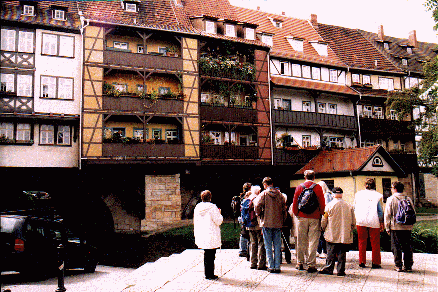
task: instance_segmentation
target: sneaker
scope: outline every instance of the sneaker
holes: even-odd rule
[[[257,267],[257,270],[267,270],[267,267],[265,266],[260,266],[262,267]]]
[[[308,273],[312,273],[317,272],[317,269],[314,267],[309,267],[307,270]]]
[[[208,280],[217,280],[219,277],[217,275],[213,275],[211,276],[206,276],[205,278]]]
[[[372,269],[381,269],[381,265],[377,264],[372,264]]]
[[[320,274],[331,275],[334,274],[324,269],[321,270],[317,273]]]
[[[395,271],[399,272],[403,272],[403,268],[401,267],[396,266],[394,269]]]
[[[273,273],[281,273],[281,270],[279,269],[269,269],[268,267],[268,272]]]
[[[412,267],[406,267],[405,266],[404,271],[408,272],[411,272],[412,271]]]
[[[365,266],[366,268],[365,263],[360,263],[359,266],[361,268],[365,268]]]
[[[257,269],[257,266],[250,266],[250,269]]]
[[[295,268],[298,270],[304,270],[304,268],[303,264],[297,264]]]

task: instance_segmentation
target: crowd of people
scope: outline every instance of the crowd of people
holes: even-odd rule
[[[245,223],[243,219],[240,220],[241,232],[239,242],[239,256],[248,257],[250,269],[265,270],[271,273],[280,273],[283,262],[282,249],[286,265],[292,263],[290,238],[294,237],[296,264],[296,270],[307,270],[308,273],[333,274],[336,264],[337,276],[345,276],[346,256],[353,241],[353,230],[357,228],[359,259],[358,267],[367,268],[366,250],[369,237],[372,251],[371,268],[376,269],[381,268],[380,241],[380,233],[386,230],[391,238],[391,248],[394,255],[395,270],[400,272],[412,270],[413,256],[411,245],[411,232],[413,225],[400,223],[396,218],[398,203],[404,197],[413,205],[411,199],[403,194],[404,186],[399,180],[392,183],[392,196],[388,198],[385,208],[383,202],[383,195],[376,191],[376,179],[370,178],[365,181],[365,189],[355,193],[354,204],[350,204],[343,199],[343,189],[337,186],[331,190],[323,180],[315,184],[315,172],[307,169],[304,173],[304,182],[296,187],[293,198],[289,198],[276,187],[271,177],[265,177],[262,182],[263,188],[248,182],[243,185],[243,191],[240,195],[242,203],[246,200],[245,207],[250,206],[256,220],[250,224]],[[201,193],[202,202],[197,205],[194,212],[194,224],[195,244],[204,251],[205,278],[214,280],[218,278],[214,273],[215,250],[221,247],[220,229],[223,219],[220,209],[211,203],[211,192],[206,190]],[[318,271],[316,263],[316,256],[327,259],[325,265]]]

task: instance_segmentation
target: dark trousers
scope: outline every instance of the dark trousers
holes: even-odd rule
[[[391,249],[394,256],[394,262],[397,267],[403,267],[403,261],[406,268],[412,268],[413,262],[413,253],[411,245],[411,230],[391,230],[390,234],[391,236]],[[403,254],[403,260],[401,259]]]
[[[204,267],[205,275],[206,277],[210,277],[214,276],[214,271],[215,267],[214,263],[215,259],[216,249],[205,249],[204,252]]]
[[[290,249],[290,235],[291,227],[283,227],[282,230],[282,239],[284,247],[285,257],[286,262],[289,263],[291,262],[291,253],[289,247]]]
[[[321,232],[321,233],[318,246],[317,251],[317,253],[325,253],[325,254],[327,253],[326,242],[325,238],[324,237],[324,232]]]
[[[344,274],[345,272],[346,258],[346,253],[347,253],[349,249],[349,245],[347,244],[326,242],[327,253],[326,266],[322,269],[330,273],[334,273],[333,272],[336,260],[338,261],[337,266],[337,273],[340,274]]]

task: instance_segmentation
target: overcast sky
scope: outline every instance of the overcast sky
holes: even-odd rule
[[[417,39],[418,41],[438,43],[437,32],[433,30],[434,22],[432,16],[432,12],[426,10],[424,4],[427,0],[229,0],[232,5],[254,9],[259,5],[262,11],[279,14],[285,12],[287,16],[303,19],[310,19],[310,14],[316,14],[320,23],[335,25],[350,28],[357,28],[368,31],[377,33],[377,29],[379,25],[383,25],[385,35],[402,38],[408,38],[409,32],[416,29]]]

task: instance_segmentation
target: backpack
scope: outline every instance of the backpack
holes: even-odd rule
[[[232,198],[231,205],[231,206],[233,214],[233,218],[237,218],[239,216],[236,216],[240,213],[241,207],[241,200],[240,196],[235,196]]]
[[[252,200],[248,199],[244,199],[241,205],[241,215],[242,223],[244,227],[254,227],[258,225],[257,218]]]
[[[395,216],[395,222],[399,224],[408,225],[412,225],[416,223],[416,214],[414,208],[411,203],[405,195],[405,198],[398,201],[398,207],[397,212]]]
[[[316,185],[314,182],[309,188],[306,188],[304,184],[301,184],[303,190],[299,196],[298,199],[298,211],[302,212],[306,214],[310,214],[314,212],[319,206],[319,204],[317,196],[313,189]]]

